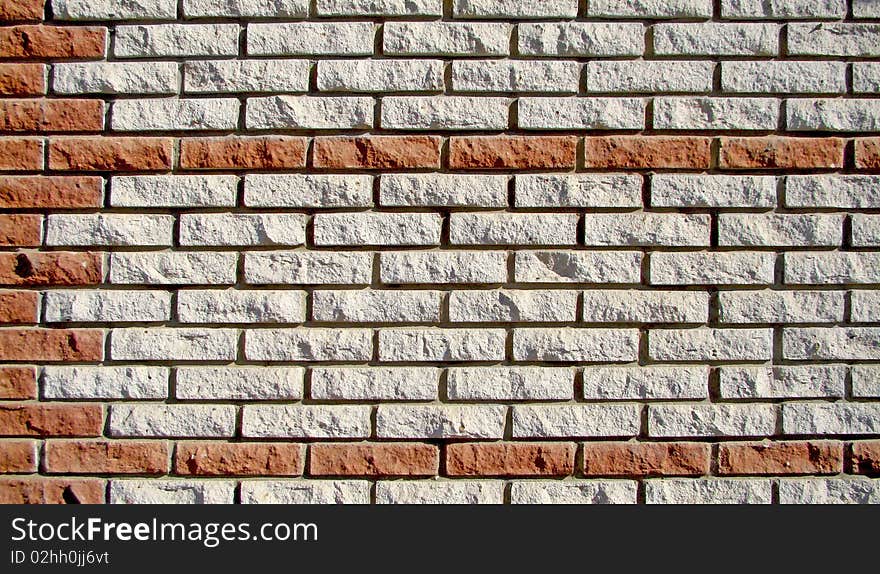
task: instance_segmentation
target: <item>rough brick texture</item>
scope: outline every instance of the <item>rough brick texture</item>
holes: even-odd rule
[[[880,480],[880,16],[874,0],[0,0],[0,502],[437,503],[755,503],[876,501]]]

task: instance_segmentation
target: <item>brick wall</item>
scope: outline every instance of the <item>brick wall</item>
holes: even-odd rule
[[[0,0],[0,363],[0,501],[9,502],[667,503],[672,502],[880,502],[880,0],[50,0]]]

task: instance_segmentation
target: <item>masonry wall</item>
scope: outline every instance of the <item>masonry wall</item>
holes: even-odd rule
[[[0,0],[0,363],[0,498],[3,502],[410,503],[878,503],[880,495],[880,0],[67,0]]]

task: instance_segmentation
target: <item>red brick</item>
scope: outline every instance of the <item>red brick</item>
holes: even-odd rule
[[[720,166],[724,168],[755,169],[807,169],[842,168],[845,143],[841,138],[800,138],[772,136],[768,137],[720,137]]]
[[[0,215],[0,246],[39,246],[41,242],[41,236],[42,216],[38,215],[31,215],[17,214],[15,215]]]
[[[182,475],[209,476],[295,476],[303,474],[304,449],[303,445],[280,443],[217,443],[213,442],[195,443],[182,442],[177,444],[174,459],[174,473]]]
[[[99,177],[84,176],[80,177],[50,176],[0,176],[0,209],[76,209],[102,206],[103,179]]]
[[[565,136],[480,136],[476,137],[450,137],[449,164],[450,169],[571,169],[575,167],[576,159],[577,138]]]
[[[43,143],[40,139],[0,138],[0,171],[33,171],[43,169]]]
[[[0,436],[33,436],[38,437],[61,436],[99,436],[102,430],[103,418],[101,405],[89,404],[13,403],[11,404],[0,404]]]
[[[173,141],[169,138],[128,137],[129,138],[103,137],[71,137],[50,139],[49,150],[49,168],[53,170],[98,171],[163,171],[171,169]]]
[[[162,442],[115,441],[53,441],[46,442],[43,464],[47,473],[99,474],[135,474],[156,475],[168,473],[168,446]]]
[[[41,64],[31,64],[0,64],[0,95],[40,95],[46,93],[45,72],[45,66]]]
[[[37,471],[37,466],[36,449],[37,443],[34,441],[27,441],[16,440],[12,441],[0,441],[0,473],[32,473]]]
[[[25,324],[33,324],[37,322],[38,296],[37,292],[25,291],[0,291],[0,324],[4,323]]]
[[[584,443],[583,459],[584,473],[591,476],[645,477],[650,476],[699,476],[709,472],[710,451],[709,445],[693,443],[643,443],[621,442]]]
[[[17,99],[15,100],[0,100],[0,131],[13,132],[97,132],[103,130],[104,110],[103,101],[91,99]]]
[[[103,357],[103,333],[99,330],[34,329],[0,329],[0,360],[11,361],[55,362],[100,361]]]
[[[97,479],[63,479],[33,478],[24,479],[6,478],[0,478],[0,504],[104,504],[105,498],[106,481]]]
[[[43,252],[39,253],[0,253],[0,285],[37,286],[87,285],[100,283],[102,279],[102,258],[100,253],[82,252]]]
[[[383,443],[367,444],[363,443],[347,444],[315,444],[310,447],[310,456],[309,473],[314,476],[435,476],[438,472],[439,456],[437,447],[428,444],[410,443]]]
[[[858,169],[880,169],[880,138],[864,138],[855,141],[855,164]]]
[[[187,169],[295,169],[305,167],[308,142],[307,138],[274,136],[260,137],[246,137],[235,136],[220,138],[185,138],[180,141],[180,167]]]
[[[321,137],[315,138],[313,149],[313,165],[318,168],[341,169],[383,169],[387,170],[423,168],[440,168],[440,158],[441,138],[432,136],[362,136],[358,137]]]
[[[815,474],[837,474],[842,470],[843,451],[841,442],[777,442],[733,443],[720,445],[718,456],[718,473],[724,475],[792,475]]]
[[[629,136],[607,136],[603,137],[586,137],[585,142],[585,167],[593,168],[651,169],[655,168],[674,169],[704,169],[710,167],[711,157],[711,138],[705,137]]]
[[[37,394],[36,375],[36,371],[34,367],[0,367],[0,399],[8,400],[19,399],[23,400],[36,398]]]
[[[457,443],[446,446],[446,473],[450,476],[566,476],[573,474],[576,445],[571,443]]]
[[[33,58],[39,59],[72,58],[97,59],[104,57],[105,52],[107,28],[97,27],[31,25],[0,28],[0,58],[12,58],[16,59]]]
[[[41,21],[43,18],[45,0],[0,0],[0,21]]]
[[[873,476],[880,476],[880,441],[854,442],[851,447],[851,467],[853,473]]]

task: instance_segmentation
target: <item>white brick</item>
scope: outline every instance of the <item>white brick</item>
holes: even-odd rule
[[[645,52],[644,27],[638,23],[600,23],[566,22],[564,23],[549,23],[519,24],[518,29],[518,50],[521,55],[530,56],[599,57],[624,56],[640,56]]]
[[[372,341],[372,331],[368,329],[344,329],[298,328],[294,329],[260,330],[247,331],[245,335],[245,353],[248,360],[261,361],[369,361],[372,357],[373,346]]]
[[[856,18],[880,18],[880,5],[874,0],[852,0],[852,6],[853,16]]]
[[[574,379],[574,369],[562,367],[461,367],[448,369],[447,378],[447,393],[450,400],[457,401],[536,401],[569,400],[573,399]]]
[[[305,230],[308,216],[300,214],[211,213],[213,214],[184,214],[180,216],[179,241],[182,246],[261,246],[284,245],[301,245],[305,243]]]
[[[868,291],[851,291],[851,318],[852,322],[868,322],[866,323],[880,322],[880,291],[876,290]]]
[[[788,25],[788,53],[794,55],[845,56],[867,57],[880,55],[880,24],[835,23],[793,23]]]
[[[235,289],[233,290],[182,290],[178,291],[177,309],[179,321],[183,323],[298,323],[306,320],[306,293],[302,291],[278,291],[260,290],[248,291]]]
[[[795,19],[842,18],[846,16],[846,0],[721,0],[721,13],[724,18],[741,19]]]
[[[843,214],[823,215],[783,214],[721,214],[718,220],[719,246],[775,246],[790,247],[841,246],[843,241]]]
[[[186,17],[227,17],[231,18],[246,17],[304,17],[308,15],[309,7],[309,0],[183,0],[183,9]]]
[[[110,200],[113,207],[235,207],[238,181],[237,176],[216,175],[206,176],[184,175],[163,176],[121,176],[112,178]]]
[[[584,215],[584,244],[588,246],[710,246],[711,216],[701,214],[637,213],[589,214]]]
[[[420,15],[429,16],[442,16],[442,0],[317,0],[317,13],[322,16],[382,16],[386,17]]]
[[[452,62],[452,86],[455,91],[468,92],[544,92],[577,93],[580,85],[580,64],[576,62],[509,60],[466,60]]]
[[[539,2],[525,2],[521,0],[456,0],[453,4],[453,18],[485,18],[518,19],[561,18],[575,18],[578,14],[578,0],[543,0]]]
[[[507,190],[509,177],[492,175],[429,174],[382,174],[380,182],[380,201],[383,206],[446,207],[507,207],[508,203]]]
[[[645,100],[630,98],[562,98],[544,97],[542,98],[521,98],[518,103],[518,123],[521,128],[534,130],[549,129],[567,130],[581,129],[635,130],[645,128]]]
[[[379,333],[379,360],[389,362],[411,361],[416,362],[493,361],[504,360],[506,333],[503,329],[450,329],[428,328],[410,328],[408,329],[382,329]]]
[[[151,504],[155,505],[176,504],[233,504],[235,494],[236,482],[229,480],[214,481],[196,480],[129,480],[112,480],[110,484],[109,499],[110,504]]]
[[[880,346],[876,343],[880,337],[880,328],[859,327],[839,328],[787,328],[783,330],[783,355],[786,359],[799,360],[880,360]]]
[[[875,208],[880,207],[880,176],[862,175],[790,175],[785,178],[785,190],[786,206],[791,207],[821,208],[825,207],[854,208]]]
[[[773,367],[741,367],[725,366],[720,369],[720,378],[719,391],[722,399],[742,399],[747,400],[756,399],[843,398],[845,394],[845,384],[846,368],[842,366],[826,366],[812,365],[804,367],[783,366]]]
[[[264,175],[248,174],[245,178],[244,202],[249,207],[335,208],[348,207],[367,207],[372,205],[372,176],[367,175],[269,174]]]
[[[854,397],[861,398],[880,398],[880,371],[877,367],[859,366],[854,366],[851,371],[852,383],[852,393]]]
[[[319,90],[339,92],[395,92],[444,91],[444,73],[445,63],[441,60],[326,60],[318,62],[317,71],[317,86]]]
[[[631,284],[640,282],[642,253],[637,251],[520,251],[515,253],[515,281],[526,283],[588,283]]]
[[[522,329],[514,330],[513,345],[513,356],[517,361],[569,362],[624,362],[638,360],[639,332],[635,329],[540,328]]]
[[[62,20],[173,20],[177,18],[177,0],[140,0],[135,2],[124,0],[51,0],[52,12],[55,19]]]
[[[776,191],[777,179],[772,176],[692,175],[654,174],[651,180],[651,203],[653,207],[774,207],[776,203]]]
[[[376,433],[379,438],[417,438],[428,439],[473,438],[500,439],[503,435],[507,408],[499,405],[483,406],[472,406],[431,405],[415,406],[393,405],[382,404],[378,407],[376,418]]]
[[[108,366],[94,367],[76,366],[78,367],[46,366],[42,368],[40,383],[42,396],[48,399],[99,399],[162,400],[168,397],[169,368],[165,367],[148,367],[136,366],[114,367]]]
[[[852,64],[852,73],[853,91],[856,93],[880,93],[880,63],[874,62],[857,62]],[[880,12],[877,16],[880,17]]]
[[[371,55],[373,51],[375,27],[371,22],[334,23],[311,23],[285,23],[249,24],[247,32],[247,51],[249,55]]]
[[[236,419],[236,407],[232,405],[219,405],[147,404],[136,405],[122,404],[113,404],[109,406],[108,424],[109,434],[113,437],[177,437],[184,438],[207,437],[232,437],[235,433]]]
[[[376,484],[376,504],[429,504],[446,505],[503,504],[504,481],[457,481],[424,480],[420,481],[381,481]]]
[[[587,7],[589,16],[600,17],[647,18],[653,19],[664,18],[708,18],[713,15],[712,0],[590,0]]]
[[[381,124],[383,128],[409,130],[476,130],[507,129],[510,99],[493,97],[443,96],[395,96],[382,98]]]
[[[657,129],[678,130],[777,130],[779,115],[779,100],[763,98],[675,97],[662,97],[654,99],[654,114],[653,127]]]
[[[241,504],[356,504],[363,505],[370,504],[371,483],[367,481],[353,480],[298,480],[280,481],[275,480],[245,481],[241,482]]]
[[[512,504],[529,504],[533,505],[546,504],[558,505],[563,504],[635,504],[637,500],[637,482],[619,480],[611,481],[589,480],[575,480],[571,481],[517,481],[512,484],[510,497]]]
[[[183,88],[190,93],[280,92],[308,92],[309,75],[311,64],[305,60],[227,60],[225,61],[204,61],[188,62],[184,64],[185,83]]]
[[[869,132],[880,131],[880,102],[876,99],[798,99],[788,101],[786,105],[787,115],[786,123],[789,130],[798,131],[846,131]],[[878,34],[878,43],[880,43],[880,34]]]
[[[117,26],[115,30],[114,55],[121,58],[191,57],[206,56],[234,56],[238,54],[239,25],[235,24],[163,24],[156,25]]]
[[[246,124],[249,129],[360,129],[373,127],[373,99],[365,97],[297,96],[274,96],[262,98],[248,98],[246,113]]]
[[[517,175],[515,187],[515,207],[642,207],[642,179],[639,175],[625,174],[568,175],[542,174],[538,175]]]
[[[86,63],[54,63],[52,85],[55,92],[59,94],[176,94],[179,90],[179,81],[178,64],[171,62],[90,62]]]
[[[312,297],[313,320],[325,322],[376,323],[410,323],[439,322],[442,293],[438,291],[358,290],[342,290],[340,291],[314,291]]]
[[[126,290],[52,290],[44,293],[44,306],[43,320],[47,322],[158,322],[170,320],[171,312],[171,293],[166,291]]]
[[[640,424],[640,409],[639,405],[595,404],[584,405],[561,405],[545,406],[525,405],[512,407],[513,438],[553,438],[562,437],[581,438],[604,437],[628,437],[638,435]]]
[[[480,290],[478,291],[455,291],[450,294],[449,305],[450,322],[576,322],[577,291],[490,290]]]
[[[110,339],[110,353],[113,360],[150,361],[156,360],[179,361],[220,360],[230,361],[235,360],[238,337],[238,330],[232,329],[131,328],[111,330]]]
[[[389,22],[384,25],[383,36],[383,54],[388,55],[433,55],[456,56],[501,56],[508,55],[512,26],[504,23],[418,22]]]
[[[825,253],[785,253],[785,262],[784,283],[789,284],[805,284],[814,285],[864,283],[868,284],[880,283],[880,253],[874,252],[829,252]]]
[[[155,99],[115,100],[112,105],[112,129],[118,131],[219,130],[229,130],[237,128],[240,104],[237,99],[225,98],[223,99]]]
[[[364,246],[369,245],[386,246],[401,245],[405,246],[440,245],[442,218],[439,214],[429,213],[341,213],[337,214],[319,214],[314,217],[314,241],[317,246]]]
[[[729,329],[700,328],[696,329],[652,329],[648,336],[648,354],[652,359],[660,361],[765,361],[771,359],[772,351],[773,333],[772,329]]]
[[[590,323],[617,322],[624,323],[706,323],[709,316],[709,296],[706,292],[681,291],[595,290],[591,289],[583,292],[583,321]]]
[[[625,61],[595,61],[587,63],[587,90],[591,92],[609,92],[630,94],[636,92],[712,92],[715,62],[699,61],[655,61],[627,60]]]
[[[700,366],[694,367],[641,367],[586,367],[583,372],[583,398],[590,400],[684,400],[688,399],[699,400],[709,398],[709,368]]]
[[[388,284],[481,284],[503,283],[507,281],[507,256],[506,252],[481,251],[433,251],[429,252],[387,252],[380,255],[380,274],[382,282]]]
[[[782,417],[783,421],[783,433],[793,435],[875,435],[880,434],[880,404],[876,403],[791,403],[783,405]]]
[[[112,253],[110,260],[110,283],[121,284],[235,284],[237,253],[153,252],[151,253]]]
[[[735,505],[752,504],[772,504],[772,481],[757,479],[653,479],[645,481],[645,495],[647,504],[673,504],[678,505],[693,504]]]
[[[808,479],[784,479],[779,481],[779,503],[790,505],[804,505],[827,504],[839,505],[844,504],[880,504],[880,480],[863,478],[842,479],[830,478],[826,479],[810,478]]]
[[[371,280],[373,254],[364,252],[353,253],[337,252],[281,252],[249,253],[245,255],[245,281],[250,284],[286,284],[347,285],[369,284]]]
[[[749,62],[722,62],[722,90],[729,92],[756,93],[846,93],[846,64],[842,62],[822,62],[788,61],[764,62],[753,61]]]
[[[654,50],[657,55],[735,56],[773,56],[779,54],[778,27],[774,24],[710,23],[674,23],[653,25],[654,39]]]
[[[432,401],[437,399],[441,370],[433,367],[320,367],[311,369],[311,398],[318,400],[343,401]]]
[[[454,245],[577,245],[576,229],[578,218],[577,214],[560,214],[546,213],[534,214],[512,213],[491,213],[487,214],[465,213],[452,213],[449,220],[450,242]]]
[[[370,434],[370,420],[371,406],[345,406],[283,405],[244,406],[242,418],[242,435],[246,437],[273,438],[367,438]]]
[[[785,291],[763,290],[761,291],[723,291],[719,293],[720,321],[724,323],[830,323],[843,322],[844,302],[844,291]]]
[[[774,282],[775,254],[760,252],[679,252],[675,253],[655,252],[650,255],[650,283],[656,285],[769,285]]]
[[[852,234],[852,245],[859,247],[871,247],[880,246],[880,216],[875,215],[851,214]]]
[[[60,215],[49,215],[47,218],[45,244],[49,246],[171,246],[175,217],[168,215],[108,214]]]
[[[176,373],[175,397],[184,400],[297,400],[303,398],[303,389],[304,369],[297,367],[289,367],[277,368],[261,366],[262,367],[213,367],[179,368]]]
[[[678,437],[773,436],[775,432],[777,414],[775,405],[761,404],[684,404],[678,405],[665,404],[649,406],[648,426],[649,436],[665,438]]]

